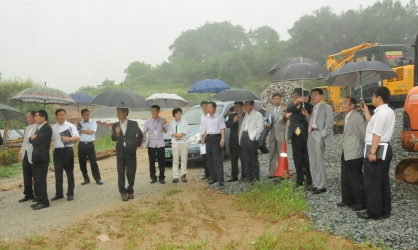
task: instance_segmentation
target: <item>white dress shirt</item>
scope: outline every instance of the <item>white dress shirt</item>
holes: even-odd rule
[[[317,103],[315,106],[314,104],[313,110],[315,110],[315,113],[313,119],[312,128],[318,128],[318,127],[316,123],[316,118],[317,112],[322,102]]]
[[[177,133],[177,129],[176,131],[177,125],[180,125],[185,126],[186,129],[185,129],[184,133],[188,134],[189,126],[187,121],[183,119],[181,119],[178,123],[176,120],[172,120],[169,124],[168,131],[169,134],[171,137],[171,141],[173,144],[178,143],[187,143],[187,140],[185,139],[178,140],[173,136],[171,136],[174,133]]]
[[[128,120],[127,118],[124,122],[120,121],[120,126],[121,130],[125,136],[126,132]]]
[[[52,137],[53,141],[54,139],[54,148],[60,148],[69,147],[73,147],[74,143],[71,143],[65,146],[63,142],[61,141],[61,137],[60,133],[68,129],[69,129],[72,135],[73,136],[78,137],[80,136],[77,129],[74,124],[71,123],[67,121],[66,121],[61,125],[60,125],[57,123],[52,126],[52,132],[53,130]],[[42,125],[43,127],[43,124],[38,128],[39,130]]]
[[[225,129],[226,127],[225,121],[223,116],[217,113],[216,112],[212,118],[209,113],[208,115],[207,113],[206,125],[206,129],[205,129],[207,134],[220,134],[222,129]]]
[[[383,104],[378,107],[374,110],[374,114],[371,118],[366,128],[366,133],[365,142],[372,142],[373,134],[381,137],[380,142],[390,142],[394,131],[395,123],[395,116],[394,112],[387,104]]]

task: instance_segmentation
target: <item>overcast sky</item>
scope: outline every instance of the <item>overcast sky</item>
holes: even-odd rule
[[[171,54],[168,48],[181,32],[201,26],[208,22],[230,21],[233,25],[242,25],[247,31],[266,25],[275,29],[283,40],[290,39],[287,31],[301,16],[309,14],[323,6],[331,6],[336,13],[350,9],[358,9],[362,3],[364,8],[373,4],[377,0],[352,0],[348,1],[334,0],[190,0],[151,0],[147,1],[137,0],[74,0],[70,1],[52,0],[0,0],[0,71],[2,79],[8,79],[16,77],[31,78],[36,81],[45,82],[50,86],[71,93],[80,87],[89,85],[93,86],[101,84],[106,78],[120,83],[125,77],[124,70],[131,62],[140,61],[154,65],[162,63]],[[404,6],[410,0],[400,0]]]

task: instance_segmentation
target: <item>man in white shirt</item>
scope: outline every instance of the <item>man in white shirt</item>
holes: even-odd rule
[[[63,109],[57,109],[55,112],[57,123],[52,126],[52,140],[54,140],[54,148],[53,157],[55,173],[56,188],[56,192],[55,196],[50,200],[54,201],[64,197],[63,192],[63,171],[65,171],[67,176],[68,187],[67,194],[67,200],[70,201],[74,199],[74,153],[73,149],[74,143],[80,139],[80,136],[77,129],[75,125],[67,121],[66,120],[66,111]]]
[[[246,114],[242,123],[239,136],[239,142],[241,146],[244,166],[245,176],[246,178],[240,181],[240,183],[250,182],[259,180],[260,176],[260,170],[258,158],[258,140],[264,128],[263,118],[262,114],[254,109],[254,101],[245,101],[244,107],[246,111]]]
[[[215,102],[208,102],[207,109],[208,107],[208,112],[206,122],[204,137],[201,143],[206,145],[207,165],[211,175],[212,181],[208,184],[215,184],[217,181],[220,187],[224,186],[224,182],[223,155],[223,148],[225,144],[224,140],[226,124],[225,125],[224,117],[216,112],[216,106],[217,106]]]
[[[35,133],[38,126],[36,123],[35,118],[36,111],[30,111],[26,113],[26,118],[29,125],[26,128],[24,138],[20,152],[19,157],[19,161],[23,161],[22,164],[23,175],[24,185],[24,190],[23,194],[25,195],[24,198],[20,199],[19,202],[24,202],[34,198],[34,202],[37,202],[36,195],[32,187],[34,182],[32,181],[34,168],[33,167],[32,156],[33,148],[32,144],[28,142],[28,139]]]
[[[200,127],[200,131],[201,139],[203,139],[206,125],[207,113],[208,115],[207,106],[208,102],[206,101],[202,101],[200,104],[203,114],[201,117]],[[204,173],[204,177],[200,178],[203,180],[209,179],[211,178],[209,169],[208,169],[207,165],[206,154],[203,154],[203,159]],[[201,140],[199,140],[199,143],[201,143]]]
[[[372,96],[372,103],[376,108],[372,117],[366,104],[362,105],[365,117],[368,122],[366,129],[365,143],[371,143],[370,154],[365,156],[364,167],[364,184],[367,202],[367,210],[364,212],[358,212],[357,214],[360,218],[369,219],[374,219],[378,220],[382,218],[386,219],[390,216],[391,210],[391,196],[389,176],[390,163],[392,159],[393,153],[390,144],[394,130],[395,124],[395,115],[393,111],[388,105],[390,98],[390,92],[388,88],[384,87],[377,87]],[[376,152],[380,143],[387,143],[388,145],[385,159],[377,159]]]
[[[90,119],[90,111],[87,109],[82,109],[81,113],[83,120],[78,123],[78,128],[80,136],[80,141],[78,147],[78,154],[80,169],[83,175],[84,181],[80,185],[85,185],[90,183],[90,178],[88,174],[87,165],[87,157],[90,163],[92,175],[94,179],[98,185],[102,185],[101,177],[99,167],[97,163],[96,156],[95,146],[94,144],[97,127],[96,121]]]

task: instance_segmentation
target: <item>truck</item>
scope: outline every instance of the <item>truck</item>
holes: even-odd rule
[[[413,61],[414,67],[410,73],[413,77],[414,87],[408,93],[405,100],[404,104],[404,108],[402,120],[401,143],[402,148],[406,151],[411,152],[417,153],[418,151],[418,79],[418,70],[416,70],[418,65],[418,33],[415,37],[415,42],[412,46],[414,50],[414,59]],[[397,164],[395,170],[395,178],[400,181],[404,181],[413,184],[418,185],[418,157],[403,159]]]

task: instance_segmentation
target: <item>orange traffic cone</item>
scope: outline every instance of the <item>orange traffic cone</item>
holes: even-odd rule
[[[285,177],[290,178],[291,176],[289,170],[288,163],[287,152],[286,141],[283,141],[282,144],[280,155],[276,172],[274,175],[274,177]]]

